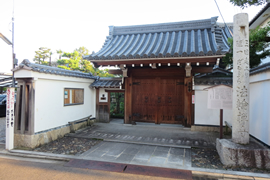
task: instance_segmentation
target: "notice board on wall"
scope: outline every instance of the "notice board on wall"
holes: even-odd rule
[[[208,92],[208,101],[207,105],[209,109],[232,109],[232,97],[233,91],[232,87],[223,85],[219,85],[213,87],[207,88]]]

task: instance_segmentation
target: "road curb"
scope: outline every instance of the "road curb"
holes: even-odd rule
[[[62,156],[56,154],[46,153],[41,153],[29,151],[17,150],[8,150],[10,151],[3,150],[5,151],[0,151],[0,155],[11,156],[23,157],[30,158],[45,159],[50,160],[65,161],[69,161],[70,159],[74,159],[74,157],[69,157],[68,155]]]
[[[219,170],[207,169],[203,169],[203,171],[197,170],[191,170],[192,169],[192,168],[188,170],[190,170],[192,171],[193,176],[194,175],[210,177],[223,178],[233,179],[237,179],[258,180],[268,180],[270,179],[270,175],[266,174],[246,172],[236,171],[229,171]],[[220,171],[218,172],[212,172],[214,171]]]

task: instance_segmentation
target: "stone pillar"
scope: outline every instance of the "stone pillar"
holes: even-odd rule
[[[248,13],[239,13],[234,16],[233,35],[233,110],[232,133],[232,138],[233,142],[240,144],[249,144],[249,28]]]

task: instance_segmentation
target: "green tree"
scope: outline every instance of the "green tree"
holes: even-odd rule
[[[78,51],[82,59],[83,59],[83,56],[88,55],[89,55],[89,50],[83,46],[81,47],[80,47],[77,49],[74,50]]]
[[[61,59],[63,52],[60,48],[59,50],[56,50],[57,54],[59,54],[59,59]]]
[[[114,77],[114,75],[108,73],[108,69],[103,69],[95,68],[88,60],[84,60],[82,56],[89,55],[89,50],[84,47],[79,47],[81,48],[76,49],[72,52],[62,52],[62,57],[67,57],[64,59],[65,58],[60,59],[60,57],[57,62],[59,64],[58,67],[61,68],[71,70],[78,70],[87,73],[91,73],[94,75],[96,75],[102,77]]]
[[[51,50],[49,53],[50,58],[49,56],[50,60],[49,61],[49,66],[51,66],[51,55],[53,54]]]
[[[70,59],[60,59],[56,62],[60,65],[58,67],[60,68],[72,70],[82,70],[79,67],[79,63],[81,59],[81,58],[78,51],[75,50],[75,51],[71,53],[65,52],[64,52],[62,57],[67,57]]]
[[[261,60],[265,59],[265,58],[270,56],[270,46],[269,48],[270,37],[268,37],[270,30],[270,21],[266,26],[262,28],[258,27],[255,29],[254,30],[250,30],[249,39],[249,43],[250,43],[249,47],[250,61],[250,68],[252,68],[258,66],[261,62]],[[230,46],[230,52],[226,54],[226,56],[222,59],[222,63],[225,65],[232,65],[233,53],[233,38],[229,38],[228,41],[228,42]]]
[[[264,4],[266,1],[264,0],[230,0],[230,1],[234,6],[238,6],[242,8],[243,9],[248,7],[249,6],[255,5],[256,6]]]
[[[37,62],[35,63],[42,64],[40,63],[45,64],[46,64],[45,61],[46,59],[50,57],[50,49],[45,47],[40,47],[38,51],[35,51],[35,56],[33,60]]]

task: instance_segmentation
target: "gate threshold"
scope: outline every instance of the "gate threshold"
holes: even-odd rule
[[[184,130],[191,130],[191,128],[185,127],[183,125],[179,124],[160,124],[150,123],[140,122],[136,122],[136,125],[130,124],[123,124],[123,126],[132,126],[137,127],[135,126],[144,127],[157,127],[172,128]]]

